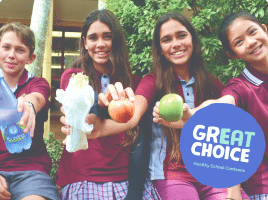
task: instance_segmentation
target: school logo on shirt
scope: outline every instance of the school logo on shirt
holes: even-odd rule
[[[181,135],[180,143],[182,158],[189,173],[198,181],[203,184],[217,188],[227,188],[242,183],[252,176],[257,169],[261,162],[264,154],[265,146],[265,141],[263,132],[261,128],[254,118],[250,114],[235,106],[228,104],[213,104],[196,112],[183,127]]]

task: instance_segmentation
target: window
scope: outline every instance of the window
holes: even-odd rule
[[[79,56],[80,54],[79,45],[81,34],[81,32],[77,32],[57,31],[53,31],[52,34],[52,53],[51,82],[51,116],[56,115],[61,115],[60,108],[61,104],[56,100],[55,101],[56,94],[56,90],[60,88],[60,81],[61,75],[65,69],[70,68],[71,68],[76,60]]]

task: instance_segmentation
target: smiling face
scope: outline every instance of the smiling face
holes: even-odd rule
[[[190,60],[193,50],[192,37],[190,33],[185,26],[184,26],[179,22],[177,20],[171,19],[163,24],[160,29],[160,40],[161,54],[165,56],[166,59],[170,62],[172,66],[177,67],[185,67],[189,68],[190,66]]]
[[[228,39],[230,47],[233,52],[227,52],[228,56],[236,59],[240,58],[248,63],[253,67],[262,63],[266,60],[267,62],[268,48],[268,37],[267,30],[266,26],[261,27],[256,23],[252,21],[242,18],[238,18],[229,26],[228,33]]]
[[[89,56],[92,58],[94,67],[107,65],[110,60],[111,53],[112,49],[112,34],[111,30],[108,25],[100,21],[94,21],[90,26],[87,33],[86,38],[84,38],[85,49],[87,49]]]
[[[9,77],[18,78],[22,73],[26,64],[31,64],[34,60],[36,56],[33,54],[30,55],[30,51],[28,47],[23,43],[22,43],[21,39],[15,32],[9,31],[5,33],[4,34],[0,42],[0,66],[2,67],[3,73],[5,77]]]

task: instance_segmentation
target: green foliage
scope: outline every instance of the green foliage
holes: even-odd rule
[[[158,18],[163,14],[170,11],[181,12],[184,8],[191,9],[192,13],[191,21],[197,30],[201,40],[203,56],[211,73],[220,79],[223,83],[227,83],[229,79],[235,77],[240,74],[244,67],[244,63],[240,61],[236,61],[228,59],[222,47],[217,35],[219,26],[225,15],[233,11],[247,10],[263,23],[267,23],[268,19],[268,15],[264,15],[267,11],[267,2],[264,0],[209,0],[145,0],[145,6],[137,6],[130,0],[106,0],[107,8],[114,12],[124,30],[125,35],[130,55],[130,60],[132,67],[132,72],[139,76],[143,76],[152,71],[152,60],[151,45],[154,27]]]
[[[45,139],[44,137],[44,142],[45,142],[48,153],[52,160],[52,169],[50,173],[50,175],[53,179],[58,171],[59,163],[63,149],[64,146],[63,145],[61,141],[55,139],[52,132],[51,131]]]
[[[268,6],[266,1],[260,0],[253,1],[249,0],[220,0],[216,1],[212,0],[196,0],[189,3],[191,7],[194,12],[191,21],[195,27],[201,39],[202,48],[204,60],[206,61],[208,68],[211,73],[217,77],[225,84],[229,81],[228,80],[237,76],[241,73],[245,66],[244,62],[238,60],[234,60],[228,59],[225,52],[222,47],[219,39],[218,38],[218,30],[221,23],[225,15],[233,11],[234,12],[245,10],[256,16],[255,17],[259,20],[265,23],[268,19],[268,15],[264,16]]]
[[[174,10],[181,12],[186,5],[187,7],[186,0],[146,0],[144,7],[137,6],[130,0],[120,0],[116,1],[112,0],[106,0],[107,8],[114,12],[115,16],[119,19],[121,25],[124,30],[125,35],[130,56],[130,60],[132,68],[133,73],[139,76],[143,76],[148,73],[152,71],[152,60],[151,45],[153,34],[154,27],[158,18],[166,12]]]

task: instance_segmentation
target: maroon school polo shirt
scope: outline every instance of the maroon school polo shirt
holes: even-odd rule
[[[50,95],[50,88],[48,82],[43,78],[38,78],[34,77],[25,69],[22,74],[19,80],[15,94],[18,99],[23,93],[27,94],[37,92],[43,95],[46,100],[46,106],[37,114],[36,119],[36,123],[35,127],[34,136],[32,139],[32,144],[30,150],[25,150],[21,153],[10,154],[7,149],[4,142],[2,137],[0,137],[0,171],[20,171],[37,170],[49,174],[52,167],[51,160],[46,150],[46,147],[43,140],[44,123],[48,118],[49,101],[48,99]]]
[[[167,144],[166,149],[166,154],[163,163],[160,170],[163,170],[164,177],[163,178],[171,180],[183,180],[191,182],[197,182],[197,180],[193,178],[191,174],[187,171],[185,166],[183,162],[170,161],[170,148]],[[156,88],[155,85],[156,81],[156,77],[155,74],[147,74],[142,80],[138,86],[135,95],[141,95],[147,99],[149,116],[150,115],[152,115],[154,105],[155,105],[156,101],[160,101],[155,97],[155,92]],[[223,87],[222,83],[216,78],[212,77],[213,82],[215,87],[214,88],[211,92],[212,93],[214,98],[218,98]],[[183,99],[185,103],[185,100],[183,90],[179,77],[175,77],[179,94]],[[196,97],[195,100],[195,106],[198,106],[196,102]],[[152,169],[154,170],[153,168],[157,168],[153,166],[152,165]],[[152,131],[158,131],[156,130],[152,129],[154,130]],[[157,148],[156,146],[152,148]],[[153,135],[155,135],[154,132]]]
[[[267,127],[268,119],[268,75],[261,72],[249,66],[247,66],[243,71],[243,73],[236,78],[230,80],[222,92],[221,96],[227,95],[231,95],[235,98],[236,106],[241,108],[253,116],[261,127],[265,136],[266,143],[266,147],[264,155],[263,160],[261,164],[257,170],[243,185],[244,190],[248,195],[259,194],[268,194],[268,147],[267,149],[268,141],[268,125]]]
[[[129,153],[130,153],[128,149],[122,151],[121,145],[125,138],[125,133],[122,133],[114,135],[90,140],[88,140],[88,150],[80,150],[76,152],[72,153],[67,152],[65,147],[59,164],[59,169],[55,179],[57,184],[61,186],[72,183],[84,181],[99,182],[124,181],[128,179]],[[81,72],[81,69],[71,68],[66,70],[62,75],[61,80],[61,88],[65,90],[68,85],[71,74]],[[135,90],[141,78],[133,76],[135,86],[133,89]],[[98,76],[103,76],[98,71]]]

